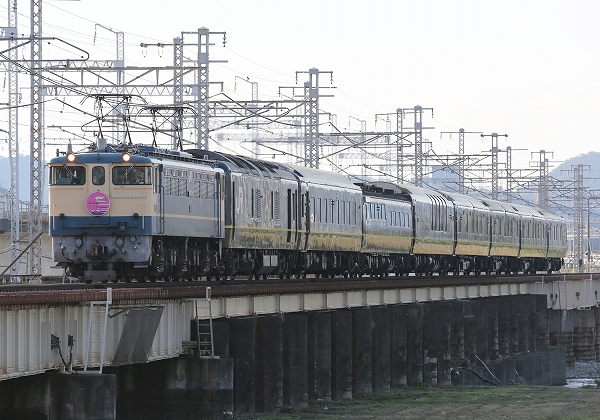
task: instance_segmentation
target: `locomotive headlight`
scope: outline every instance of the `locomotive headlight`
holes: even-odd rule
[[[68,152],[66,156],[66,157],[69,162],[74,162],[75,160],[75,154],[72,152]]]
[[[78,249],[79,248],[82,246],[82,240],[81,238],[77,238],[75,241],[75,245]]]
[[[122,161],[125,162],[129,162],[131,158],[131,155],[129,153],[125,152],[122,155]]]

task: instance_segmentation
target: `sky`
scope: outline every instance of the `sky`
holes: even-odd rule
[[[151,0],[46,1],[42,5],[43,36],[60,38],[89,52],[92,59],[115,59],[115,36],[107,30],[95,27],[96,23],[125,33],[125,65],[130,66],[167,66],[172,64],[172,49],[155,47],[141,48],[140,43],[169,43],[183,32],[192,32],[203,26],[215,32],[226,32],[227,46],[222,47],[220,34],[211,36],[210,59],[228,62],[210,64],[210,81],[223,81],[225,94],[251,100],[251,86],[238,78],[258,82],[259,99],[279,99],[278,87],[296,85],[296,71],[307,71],[312,67],[333,73],[333,85],[327,76],[321,79],[322,86],[336,87],[325,93],[335,96],[320,99],[321,110],[336,114],[340,129],[358,131],[361,119],[366,122],[367,131],[386,130],[381,120],[375,126],[375,114],[395,113],[397,108],[411,108],[417,105],[434,110],[424,114],[424,125],[433,129],[425,130],[423,136],[438,154],[458,153],[457,136],[440,135],[463,128],[468,132],[509,134],[499,139],[499,147],[512,146],[517,166],[528,167],[537,157],[531,153],[546,150],[553,166],[576,155],[599,150],[600,92],[600,2],[593,0],[506,0],[499,2],[477,0],[367,1],[306,1],[301,2],[254,0],[155,1]],[[54,101],[47,106],[46,124],[71,125],[78,135],[75,111]],[[479,153],[491,149],[490,139],[473,134],[466,137],[465,153]],[[21,33],[29,34],[29,3],[20,1],[17,27]],[[28,147],[29,115],[22,111],[19,135],[22,153]],[[7,21],[7,8],[0,6],[0,21]],[[0,110],[0,125],[6,124],[8,113]],[[56,146],[49,139],[46,153],[50,155]],[[0,102],[5,102],[6,86],[6,81],[0,93]],[[7,144],[0,142],[0,153],[5,153]],[[62,142],[58,133],[51,132],[57,143]],[[300,87],[306,76],[300,75],[298,82]],[[29,93],[23,88],[24,102]]]

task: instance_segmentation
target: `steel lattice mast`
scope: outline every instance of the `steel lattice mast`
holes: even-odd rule
[[[180,36],[173,39],[173,68],[174,66],[173,75],[173,104],[180,107],[183,103],[183,40]],[[172,129],[174,133],[172,146],[174,151],[178,149],[182,143],[183,137],[183,127],[182,114],[181,109],[176,118],[172,122]]]
[[[298,74],[303,73],[308,73],[309,77],[308,81],[304,83],[304,98],[305,102],[304,117],[304,138],[305,166],[313,168],[319,168],[319,98],[332,95],[320,95],[319,75],[323,73],[329,73],[331,78],[331,84],[333,76],[331,71],[321,71],[316,68],[311,68],[308,72],[304,71],[296,71],[296,82],[298,79]]]
[[[404,183],[404,163],[403,140],[404,140],[403,133],[403,122],[404,116],[402,108],[397,108],[396,113],[396,130],[398,134],[396,136],[396,159],[397,163],[396,178],[397,183]]]
[[[537,203],[541,208],[546,209],[548,208],[548,183],[549,161],[547,157],[547,153],[551,153],[553,157],[553,152],[547,152],[544,150],[539,150],[539,161],[534,163],[534,167],[538,167],[540,175],[539,176],[539,180],[537,184]],[[531,154],[533,158],[533,155],[537,152],[532,152]]]
[[[44,142],[44,131],[42,90],[41,85],[42,79],[41,75],[42,67],[42,0],[31,0],[31,54],[30,77],[31,82],[30,145],[30,171],[31,175],[30,182],[29,233],[29,240],[31,244],[29,258],[29,273],[34,277],[41,276],[41,245],[42,223],[41,213],[42,209],[42,192],[44,175],[43,170]]]
[[[197,44],[198,52],[197,58],[198,62],[197,79],[197,127],[197,148],[205,150],[209,150],[209,84],[209,62],[209,49],[210,45],[209,38],[211,34],[223,34],[223,47],[226,43],[225,32],[211,32],[208,28],[202,27],[197,31],[198,40]]]
[[[583,243],[584,233],[584,197],[583,176],[584,166],[581,164],[572,167],[574,178],[574,228],[575,232],[574,239],[574,252],[575,258],[579,272],[583,272],[583,267],[584,247]]]
[[[507,156],[506,165],[507,181],[506,179],[507,184],[506,193],[506,201],[511,204],[512,200],[512,146],[507,146],[506,150]]]
[[[12,265],[10,271],[12,282],[20,282],[20,264],[19,260],[21,247],[20,228],[19,172],[19,152],[18,129],[18,73],[16,63],[18,59],[18,52],[16,41],[10,39],[9,44],[10,49],[9,54],[8,72],[9,88],[9,126],[8,135],[9,149],[10,171],[11,176],[10,185],[10,196],[11,250],[11,259]],[[17,27],[17,1],[9,0],[8,5],[9,17],[8,28],[5,28],[4,36],[12,38],[18,36]]]
[[[451,138],[452,134],[459,134],[459,138],[458,167],[458,192],[461,194],[465,194],[466,187],[465,186],[465,162],[467,158],[464,147],[465,145],[465,134],[481,134],[481,132],[465,132],[464,128],[460,128],[457,132],[440,132],[440,138],[445,134],[449,134]]]
[[[196,106],[196,121],[197,137],[196,148],[204,150],[209,150],[209,133],[210,129],[209,124],[210,111],[209,94],[209,64],[212,62],[227,62],[225,61],[211,61],[209,58],[209,50],[211,45],[209,40],[210,35],[223,34],[223,47],[226,43],[226,32],[211,32],[207,27],[203,27],[194,32],[182,32],[181,42],[175,44],[175,50],[180,50],[183,55],[183,45],[194,45],[184,43],[184,34],[195,34],[197,37],[197,56],[196,60],[192,60],[198,66],[194,73],[195,96]],[[186,61],[181,54],[181,66]],[[176,85],[173,91],[178,91]],[[182,75],[177,78],[182,80]],[[173,82],[177,84],[177,79]],[[181,83],[179,88],[182,89]]]
[[[500,135],[495,132],[489,135],[481,134],[481,138],[487,137],[491,137],[492,139],[491,155],[492,159],[491,178],[492,186],[491,190],[493,200],[498,200],[499,190],[498,186],[499,176],[498,153],[499,153],[498,140],[499,136],[509,137],[505,134]]]
[[[124,31],[117,31],[113,29],[97,23],[95,26],[100,27],[116,35],[116,61],[114,61],[114,67],[117,75],[116,90],[116,95],[124,96],[124,78],[123,74],[125,49],[124,48]],[[120,133],[124,132],[124,121],[128,112],[126,101],[125,104],[121,103],[113,111],[116,115],[115,126],[113,131],[114,135],[113,136],[117,142],[124,139],[120,139]]]

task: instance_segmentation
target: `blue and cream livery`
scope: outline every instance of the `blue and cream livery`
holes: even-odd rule
[[[148,147],[122,148],[118,150],[102,143],[93,151],[56,157],[50,161],[50,233],[53,238],[54,259],[67,269],[68,274],[90,281],[141,278],[200,277],[215,269],[224,232],[222,197],[223,171],[212,162],[195,158],[183,152],[170,152]]]

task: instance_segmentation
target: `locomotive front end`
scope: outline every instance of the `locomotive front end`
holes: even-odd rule
[[[68,275],[88,281],[115,281],[138,273],[142,276],[151,263],[151,237],[153,229],[153,214],[158,207],[156,185],[157,167],[148,157],[133,155],[108,148],[103,151],[97,150],[92,152],[76,154],[71,153],[52,159],[50,163],[49,190],[50,233],[53,238],[53,248],[54,260],[64,267]]]

